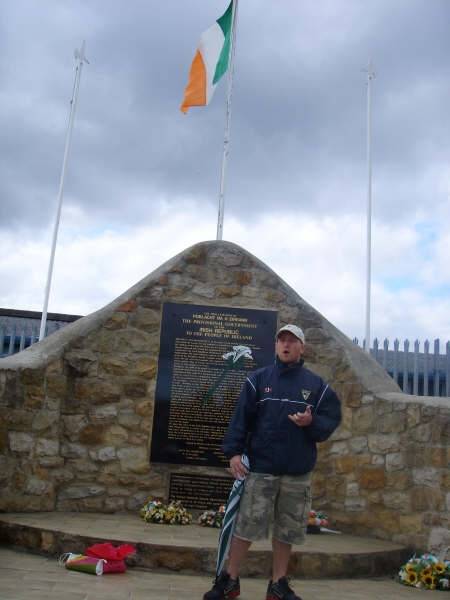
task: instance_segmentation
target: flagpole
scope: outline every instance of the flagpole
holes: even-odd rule
[[[57,211],[54,226],[51,250],[49,262],[44,301],[40,327],[39,342],[45,337],[48,303],[52,277],[56,246],[62,205],[64,185],[67,163],[70,146],[78,96],[79,87],[83,63],[88,62],[85,56],[85,42],[83,42],[80,50],[75,50],[76,67],[74,85],[72,98],[70,102],[70,107],[69,120],[66,138],[64,154],[59,186],[57,205]]]
[[[232,9],[232,27],[230,45],[230,62],[228,74],[227,99],[226,106],[226,123],[225,127],[223,151],[222,162],[218,214],[217,231],[216,240],[222,240],[223,234],[224,205],[225,189],[225,183],[230,141],[231,120],[232,106],[232,96],[234,63],[236,36],[236,28],[238,5],[238,0],[233,0]]]
[[[367,200],[367,250],[366,281],[366,311],[365,334],[365,351],[370,354],[370,328],[371,306],[371,227],[372,205],[372,168],[371,145],[371,83],[375,76],[373,69],[372,61],[369,59],[367,71],[367,148],[366,152],[367,156],[367,169],[368,177]]]

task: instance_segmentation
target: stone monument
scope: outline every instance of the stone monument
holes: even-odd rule
[[[449,529],[450,515],[450,407],[448,399],[404,395],[383,369],[297,294],[261,261],[233,243],[215,241],[200,243],[175,256],[104,308],[75,322],[19,354],[0,359],[0,511],[136,511],[150,495],[165,498],[180,496],[199,508],[223,498],[230,484],[219,445],[238,389],[246,371],[267,362],[273,354],[274,336],[278,324],[298,322],[307,334],[306,364],[330,382],[343,400],[343,423],[330,440],[320,446],[319,459],[313,482],[313,507],[326,511],[341,530],[388,539],[420,549]]]

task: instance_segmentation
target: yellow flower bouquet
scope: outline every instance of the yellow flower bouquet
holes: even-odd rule
[[[414,556],[405,564],[400,569],[398,576],[400,583],[418,588],[434,590],[450,591],[450,561],[445,560],[441,560],[433,554],[428,553],[418,557]]]

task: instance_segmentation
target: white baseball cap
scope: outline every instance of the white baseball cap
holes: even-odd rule
[[[289,332],[299,339],[302,343],[305,343],[305,336],[303,330],[299,327],[293,324],[286,324],[279,329],[276,336],[277,340],[281,333],[285,331]]]

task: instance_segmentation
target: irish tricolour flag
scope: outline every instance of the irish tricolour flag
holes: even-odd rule
[[[198,48],[191,66],[188,83],[186,87],[183,101],[180,108],[182,112],[186,113],[189,107],[208,105],[212,98],[216,85],[226,71],[229,65],[232,28],[233,0],[232,0],[225,13],[207,30],[202,34]]]

